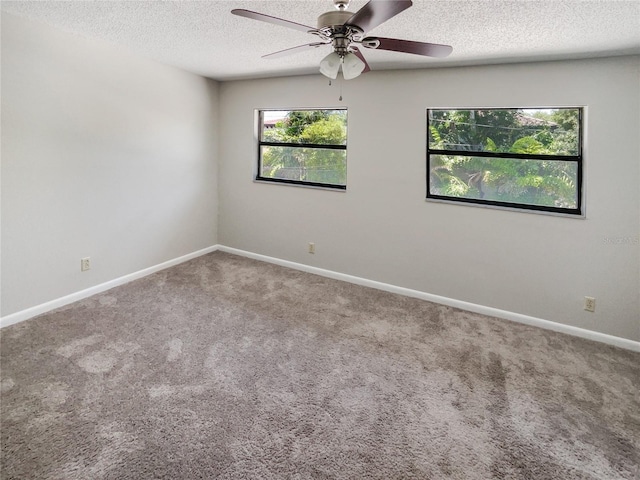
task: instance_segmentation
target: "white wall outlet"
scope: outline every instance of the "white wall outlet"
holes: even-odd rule
[[[308,245],[308,253],[313,254],[315,254],[315,243],[311,242]]]
[[[587,311],[591,312],[595,312],[596,302],[595,298],[593,297],[585,296],[584,299],[584,310]]]
[[[85,271],[90,270],[91,266],[90,259],[90,257],[86,257],[81,259],[81,271]]]

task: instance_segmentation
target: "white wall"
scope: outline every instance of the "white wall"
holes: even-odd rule
[[[623,57],[614,59],[392,72],[373,72],[344,84],[344,102],[338,102],[339,88],[319,76],[221,83],[221,121],[219,241],[224,245],[456,299],[640,341],[640,266],[638,238],[640,231],[640,130],[639,57]],[[425,202],[425,111],[427,107],[511,107],[515,106],[585,106],[587,110],[585,162],[586,220]],[[254,136],[254,108],[330,107],[340,105],[348,106],[348,189],[345,193],[252,182],[257,152]],[[589,313],[582,310],[584,295],[597,297],[597,313]],[[307,254],[307,242],[316,242],[316,255]],[[621,237],[632,242],[615,244]]]
[[[4,316],[216,244],[217,240],[217,123],[218,83],[146,60],[103,43],[57,31],[45,25],[2,14],[2,311]],[[92,258],[92,270],[80,273],[80,257]]]

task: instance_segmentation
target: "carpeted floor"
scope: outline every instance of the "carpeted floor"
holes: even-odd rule
[[[640,354],[576,338],[324,278],[220,252],[215,252],[1,331],[1,399],[2,479],[483,479],[640,479]]]

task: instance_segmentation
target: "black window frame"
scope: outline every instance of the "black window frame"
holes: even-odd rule
[[[426,199],[455,204],[463,204],[489,207],[493,208],[555,214],[566,216],[584,218],[584,194],[583,185],[584,159],[583,155],[584,127],[584,107],[572,106],[562,107],[499,107],[493,108],[479,107],[427,108],[426,137]],[[568,208],[520,203],[459,197],[444,195],[432,194],[430,186],[431,178],[431,155],[451,155],[469,157],[557,161],[575,162],[577,166],[576,184],[576,208]],[[430,115],[431,111],[508,110],[557,110],[559,109],[578,110],[578,155],[561,155],[527,154],[502,152],[432,149],[430,145]]]
[[[328,183],[268,177],[262,176],[262,147],[266,146],[322,149],[341,150],[347,151],[347,139],[344,144],[338,144],[291,143],[285,142],[281,142],[263,141],[262,137],[264,129],[264,112],[287,111],[291,112],[298,111],[342,111],[349,112],[346,107],[339,107],[327,108],[275,108],[261,109],[257,110],[257,135],[258,139],[257,166],[255,181],[311,187],[334,190],[347,190],[346,179],[345,177],[345,185]],[[348,121],[348,113],[347,114],[347,123]]]

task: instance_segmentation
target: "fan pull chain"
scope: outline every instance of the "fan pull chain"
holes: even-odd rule
[[[339,101],[343,101],[342,90],[343,84],[342,77],[339,81],[340,91]],[[333,80],[329,79],[329,86],[332,86],[332,81]]]

